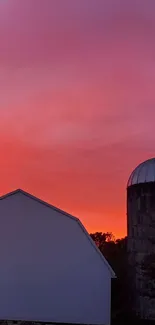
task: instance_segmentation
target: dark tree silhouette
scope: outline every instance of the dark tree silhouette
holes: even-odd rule
[[[90,234],[91,238],[93,239],[100,250],[111,266],[115,272],[117,278],[112,280],[112,321],[118,319],[123,321],[123,320],[127,321],[127,318],[130,313],[130,304],[128,291],[129,289],[127,274],[128,263],[127,262],[127,237],[120,239],[115,239],[112,233],[107,233],[97,232],[93,234]]]

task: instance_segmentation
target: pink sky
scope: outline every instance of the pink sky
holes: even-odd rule
[[[89,231],[111,231],[117,236],[124,236],[126,232],[126,185],[130,172],[138,163],[155,155],[155,92],[154,88],[155,82],[155,0],[128,0],[23,0],[0,0],[0,147],[1,151],[0,178],[0,193],[2,194],[19,187],[24,189],[79,217]]]

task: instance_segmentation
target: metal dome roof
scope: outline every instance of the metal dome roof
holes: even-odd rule
[[[134,169],[129,178],[127,185],[127,187],[137,184],[145,183],[150,182],[155,182],[155,158],[154,158],[147,160],[140,164]]]

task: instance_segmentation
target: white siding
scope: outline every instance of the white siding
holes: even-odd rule
[[[33,320],[66,323],[99,324],[110,324],[110,307],[111,275],[107,267],[81,228],[77,221],[62,214],[28,197],[21,193],[17,193],[0,201],[0,281],[0,319]]]

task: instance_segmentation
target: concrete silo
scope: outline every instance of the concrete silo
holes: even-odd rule
[[[129,272],[132,297],[132,309],[140,318],[145,319],[155,320],[155,247],[155,158],[152,158],[138,165],[132,173],[128,181],[127,188],[127,226],[128,250]]]

